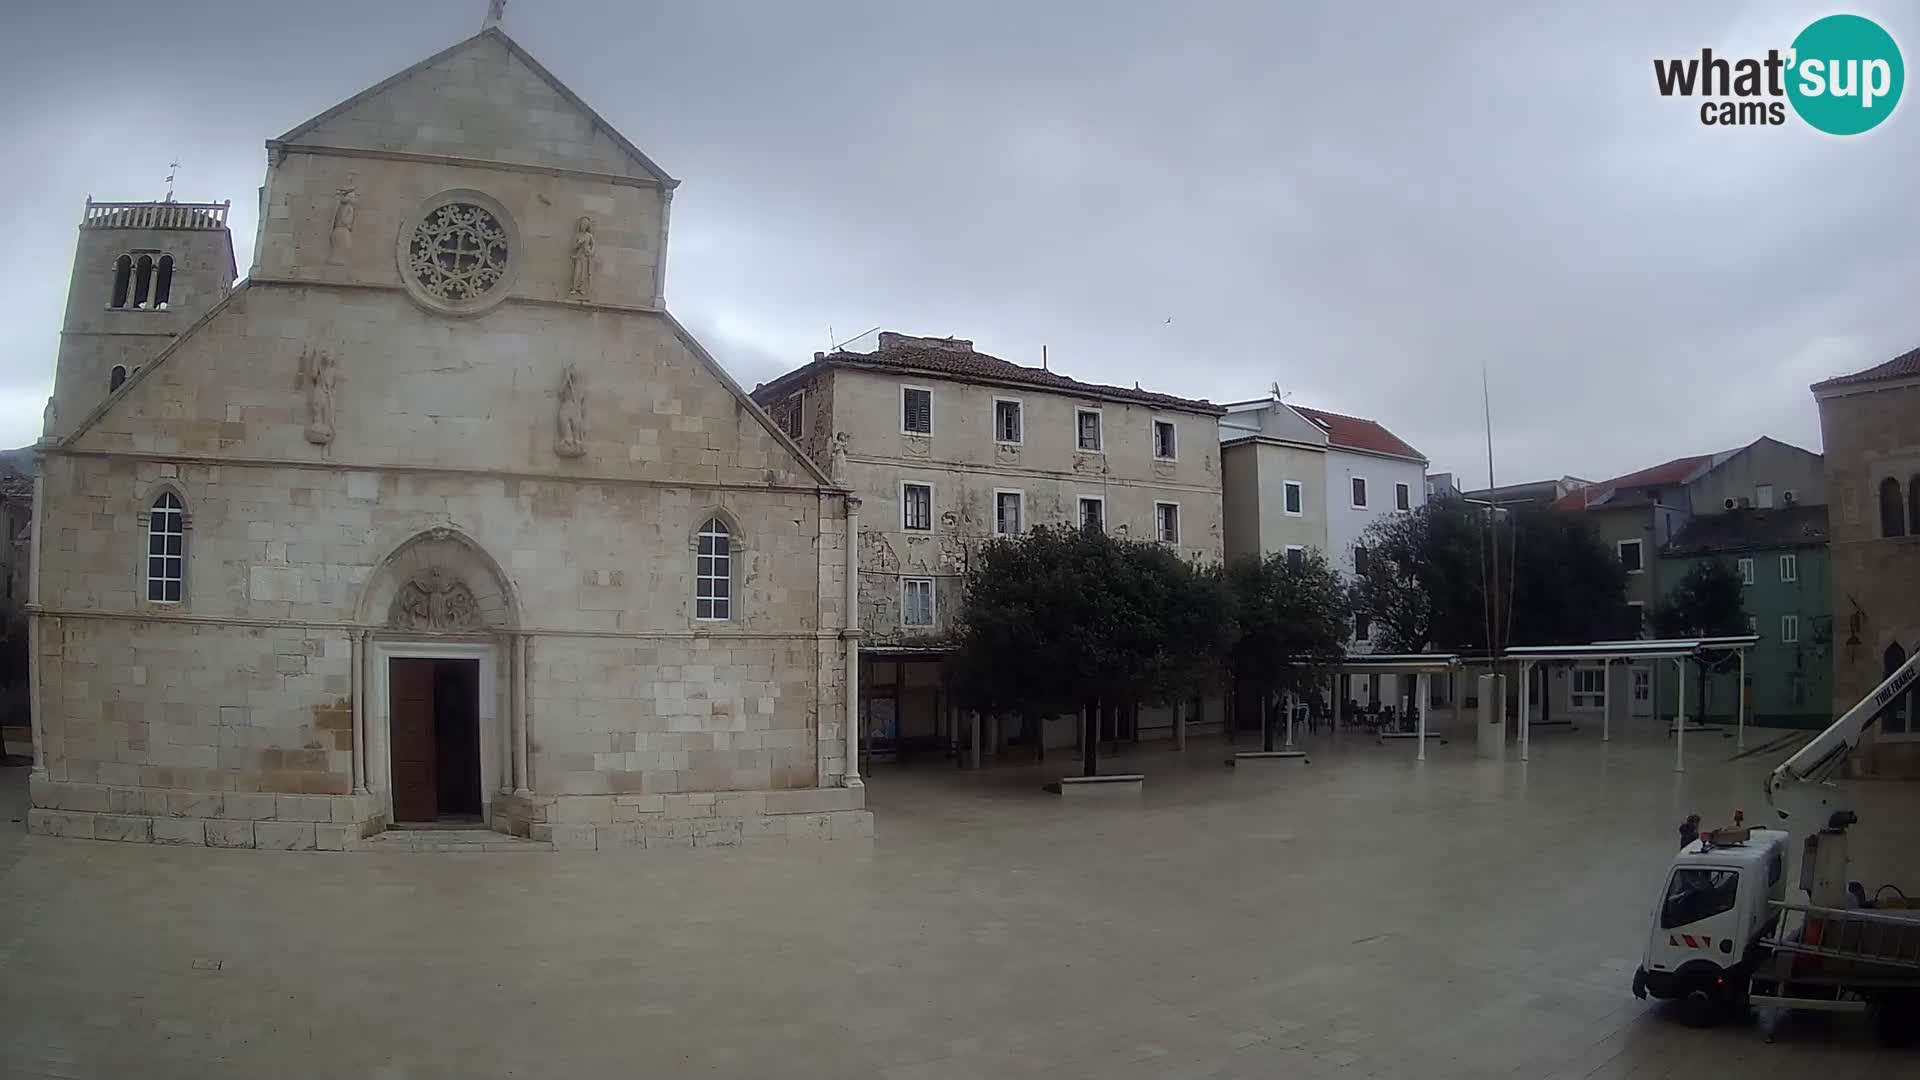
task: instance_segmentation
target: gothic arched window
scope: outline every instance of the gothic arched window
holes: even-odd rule
[[[180,499],[171,491],[164,491],[155,499],[148,516],[147,597],[148,601],[174,603],[183,599],[185,511]]]
[[[1894,477],[1885,477],[1879,485],[1878,496],[1882,537],[1898,537],[1906,535],[1906,516],[1902,501],[1901,484]]]
[[[162,255],[158,260],[153,291],[153,307],[157,310],[166,310],[170,300],[171,285],[174,269],[174,258],[170,255]]]
[[[725,522],[714,516],[702,525],[697,535],[696,560],[696,619],[703,621],[724,621],[730,619],[731,603],[732,536]]]

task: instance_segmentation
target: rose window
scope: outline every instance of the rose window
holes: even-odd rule
[[[507,228],[486,208],[468,203],[453,202],[434,209],[415,228],[408,246],[409,271],[420,287],[431,296],[454,302],[471,301],[490,291],[507,273],[510,248]]]

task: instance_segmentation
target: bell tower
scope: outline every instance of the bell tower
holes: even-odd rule
[[[101,402],[230,292],[236,272],[228,215],[231,203],[131,202],[96,202],[89,197],[82,218],[57,361],[55,384],[42,438],[64,436]]]

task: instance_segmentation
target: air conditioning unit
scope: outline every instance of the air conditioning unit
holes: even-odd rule
[[[1726,510],[1734,510],[1736,506],[1735,498],[1729,497],[1723,501],[1723,508]]]
[[[1793,490],[1788,489],[1782,492],[1783,503],[1788,505],[1793,504],[1796,500],[1796,495]]]

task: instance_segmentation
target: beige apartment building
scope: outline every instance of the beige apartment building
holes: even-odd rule
[[[945,641],[962,598],[969,563],[986,541],[1041,525],[1073,524],[1167,544],[1195,562],[1218,562],[1223,556],[1222,488],[1218,428],[1221,406],[1154,392],[1078,381],[1044,367],[1019,365],[975,350],[971,341],[882,332],[874,352],[834,351],[755,389],[754,397],[794,441],[859,497],[859,621],[862,637],[861,708],[873,748],[910,751],[963,746],[971,735],[945,684]],[[989,750],[1009,742],[1044,738],[1048,746],[1073,742],[1072,720],[1048,722],[1040,732],[1000,731],[989,717],[983,738]],[[1172,709],[1145,710],[1138,724],[1143,737],[1172,729]],[[1190,712],[1192,722],[1218,721],[1218,703],[1209,703],[1207,716]]]
[[[270,140],[253,269],[232,289],[223,204],[88,204],[36,484],[30,616],[35,759],[29,828],[38,834],[232,847],[343,848],[396,825],[470,824],[571,848],[722,844],[869,833],[862,790],[848,766],[847,500],[666,310],[664,280],[672,179],[490,21],[480,32]]]

